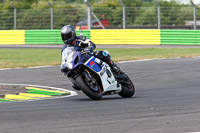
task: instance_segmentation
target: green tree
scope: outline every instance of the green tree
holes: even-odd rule
[[[139,15],[141,16],[137,16],[135,20],[134,25],[138,25],[141,26],[145,25],[147,26],[151,25],[149,26],[157,25],[157,12],[156,8],[146,8],[144,9],[143,7],[143,10],[141,14]]]

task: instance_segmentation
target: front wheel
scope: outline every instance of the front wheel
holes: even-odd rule
[[[102,98],[102,91],[99,85],[97,84],[92,84],[88,83],[88,82],[85,76],[83,75],[81,75],[76,78],[76,82],[83,92],[85,94],[89,97],[94,100],[101,100]]]
[[[122,88],[121,92],[119,92],[119,95],[124,98],[132,97],[133,96],[135,92],[135,88],[132,82],[128,76],[126,74],[126,78],[122,79],[120,83]]]

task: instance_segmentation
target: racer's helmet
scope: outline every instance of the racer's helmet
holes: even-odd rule
[[[62,39],[65,44],[71,44],[72,42],[76,37],[76,33],[75,28],[71,25],[65,25],[61,30],[61,35]]]

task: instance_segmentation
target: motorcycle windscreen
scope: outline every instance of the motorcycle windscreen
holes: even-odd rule
[[[61,68],[69,67],[71,70],[72,66],[72,63],[73,55],[75,51],[74,52],[74,47],[67,47],[63,50],[62,55],[62,61]]]

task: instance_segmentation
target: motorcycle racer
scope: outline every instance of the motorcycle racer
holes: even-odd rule
[[[135,93],[135,89],[133,84],[129,77],[122,71],[120,69],[111,59],[109,52],[104,50],[102,51],[98,51],[92,52],[96,47],[96,45],[86,37],[81,35],[77,37],[74,27],[70,25],[65,25],[61,30],[61,36],[64,43],[61,53],[62,55],[62,59],[61,70],[68,78],[72,83],[75,90],[81,91],[90,98],[94,100],[101,100],[103,95],[108,95],[117,94],[124,98],[132,97]]]
[[[75,47],[77,50],[80,49],[84,48],[86,52],[87,51],[93,52],[93,51],[96,47],[96,45],[86,37],[84,36],[76,36],[76,32],[74,27],[71,25],[65,25],[61,30],[61,36],[64,43],[63,47],[61,51],[61,52],[67,47]],[[102,60],[108,64],[111,68],[112,72],[117,75],[118,74],[122,71],[120,69],[111,59],[111,57],[108,51],[104,50],[105,51],[95,51],[93,54],[93,56]],[[61,67],[61,70],[63,73],[64,69],[63,71]]]

